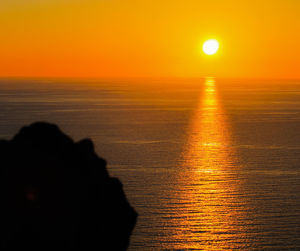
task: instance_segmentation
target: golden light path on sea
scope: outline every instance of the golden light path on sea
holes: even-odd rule
[[[178,178],[176,190],[177,203],[180,204],[179,209],[176,216],[177,226],[176,230],[173,234],[177,244],[174,248],[182,249],[221,250],[229,250],[243,247],[239,240],[243,239],[244,232],[243,225],[238,220],[243,214],[243,201],[237,201],[237,196],[239,196],[239,181],[234,171],[235,154],[230,144],[231,140],[230,133],[226,118],[217,92],[215,80],[212,78],[206,78],[202,96],[199,100],[199,105],[194,115],[189,132],[189,137],[183,157],[183,166],[178,173]]]

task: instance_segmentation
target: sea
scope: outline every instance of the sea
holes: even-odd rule
[[[25,79],[1,78],[0,83],[0,138],[9,139],[23,126],[36,121],[45,121],[57,124],[61,130],[77,141],[84,138],[89,138],[93,140],[98,155],[106,159],[110,175],[120,179],[130,204],[135,208],[139,215],[137,223],[131,238],[129,250],[300,250],[300,81],[293,80],[231,79],[205,78],[123,79]]]

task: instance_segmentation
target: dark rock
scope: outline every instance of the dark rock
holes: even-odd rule
[[[129,204],[122,189],[122,185],[118,179],[110,177],[106,169],[106,161],[96,155],[92,141],[88,139],[76,143],[69,137],[61,132],[56,125],[40,122],[21,129],[19,133],[10,141],[0,139],[0,169],[2,209],[0,228],[1,232],[1,249],[23,250],[27,248],[43,250],[50,248],[69,248],[85,250],[126,250],[129,243],[129,238],[136,222],[137,214]]]

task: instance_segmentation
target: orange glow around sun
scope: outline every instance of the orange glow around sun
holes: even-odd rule
[[[15,0],[1,2],[0,15],[0,36],[1,46],[0,77],[41,77],[159,77],[200,77],[210,75],[217,77],[261,77],[300,78],[299,66],[300,62],[300,32],[300,20],[298,15],[300,11],[299,1],[291,0],[250,0],[243,1],[235,0],[226,1],[220,0],[209,1],[189,0],[185,1],[173,0],[160,1],[120,0],[109,1],[49,0],[42,1],[34,0]],[[213,57],[204,54],[201,47],[201,54],[198,47],[211,37],[221,41],[222,46]],[[207,54],[214,52],[216,48],[211,44],[203,51]]]

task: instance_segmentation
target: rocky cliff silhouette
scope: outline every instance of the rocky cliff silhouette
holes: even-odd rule
[[[87,250],[126,250],[129,244],[129,239],[137,218],[137,213],[129,204],[122,189],[122,185],[118,179],[110,177],[106,169],[106,161],[96,155],[92,141],[88,139],[76,142],[60,131],[56,125],[42,122],[23,127],[11,140],[0,140],[1,204],[0,227],[1,231],[0,244],[1,249],[23,250],[27,248],[43,250],[50,248],[63,248]]]

